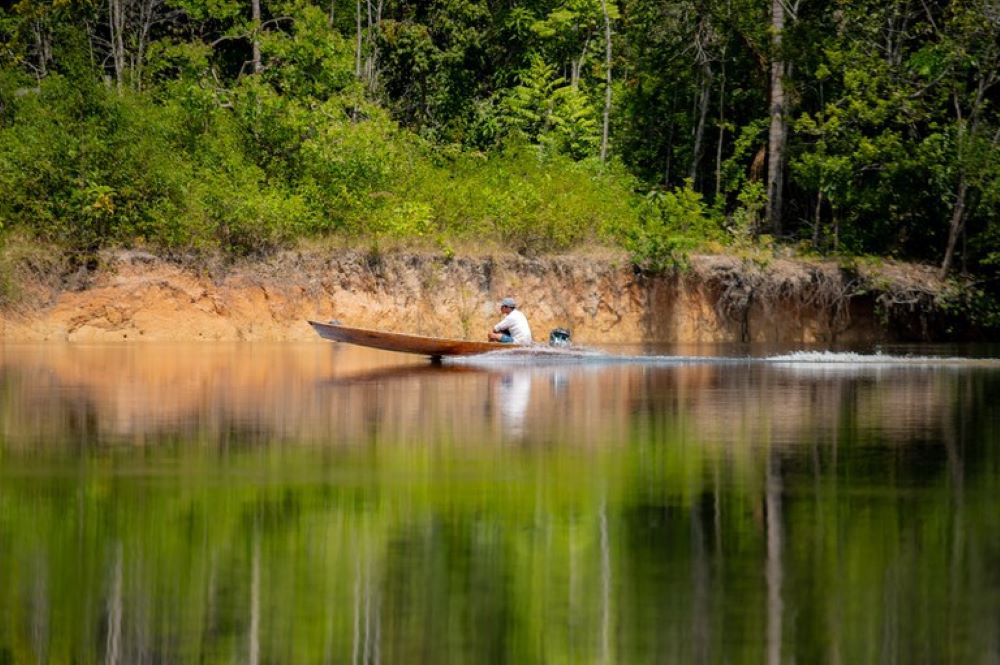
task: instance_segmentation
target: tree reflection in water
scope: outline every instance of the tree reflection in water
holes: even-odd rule
[[[0,662],[513,662],[965,662],[998,659],[999,582],[992,564],[1000,551],[1000,417],[994,405],[1000,379],[991,369],[859,369],[834,372],[755,366],[524,368],[486,371],[377,360],[319,347],[250,347],[190,351],[113,347],[0,350]]]

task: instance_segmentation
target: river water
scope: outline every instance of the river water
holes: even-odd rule
[[[0,345],[0,663],[70,662],[329,663],[1000,663],[1000,369],[995,362],[915,361],[911,354],[939,354],[940,349],[910,349],[873,357],[831,354],[742,357],[739,352],[698,349],[701,360],[606,362],[493,362],[432,366],[419,359],[326,343],[288,344]]]

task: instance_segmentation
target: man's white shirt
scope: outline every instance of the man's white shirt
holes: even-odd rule
[[[524,314],[518,309],[514,309],[500,322],[494,328],[494,332],[502,333],[505,332],[511,336],[516,344],[523,345],[527,345],[532,343],[532,338],[530,328],[527,320]]]

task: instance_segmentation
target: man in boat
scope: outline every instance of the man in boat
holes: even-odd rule
[[[488,335],[490,341],[523,345],[530,345],[532,341],[531,331],[526,317],[517,307],[516,301],[510,297],[506,297],[501,302],[500,309],[505,318],[498,323]]]

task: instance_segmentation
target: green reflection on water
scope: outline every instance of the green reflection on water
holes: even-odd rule
[[[742,367],[468,371],[381,367],[318,347],[288,349],[192,351],[183,373],[152,359],[157,349],[6,350],[0,377],[0,662],[513,662],[995,662],[1000,656],[1000,510],[1000,424],[995,405],[1000,379],[995,371],[918,370],[837,372]],[[517,414],[509,408],[524,387],[531,393]]]

